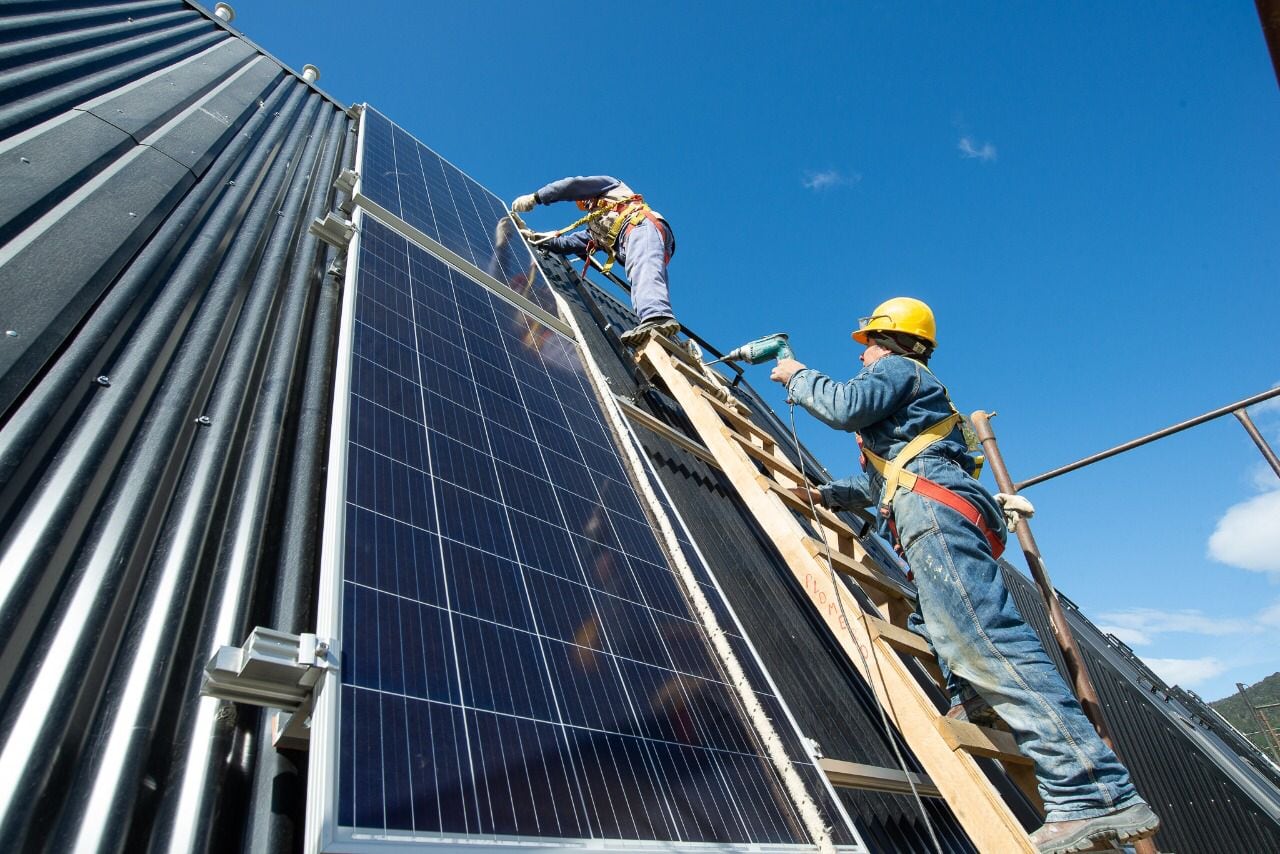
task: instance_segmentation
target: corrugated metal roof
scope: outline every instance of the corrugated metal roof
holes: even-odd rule
[[[255,711],[237,722],[234,707],[197,699],[201,666],[214,645],[239,642],[256,621],[299,630],[305,626],[329,396],[336,284],[324,276],[330,255],[306,227],[334,206],[333,178],[354,156],[351,122],[341,107],[199,10],[183,2],[5,4],[0,16],[0,313],[6,333],[0,339],[0,638],[0,732],[0,849],[108,850],[236,848],[244,830],[266,841],[270,798],[282,758],[261,746]]]

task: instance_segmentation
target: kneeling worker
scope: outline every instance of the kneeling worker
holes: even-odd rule
[[[1007,537],[1005,513],[1030,510],[1024,499],[993,498],[973,476],[975,465],[947,391],[926,365],[937,343],[933,312],[919,299],[896,298],[879,305],[852,335],[864,348],[861,373],[841,383],[792,359],[779,361],[770,378],[786,386],[790,398],[830,427],[859,434],[865,474],[822,486],[810,496],[829,508],[852,509],[878,504],[913,573],[925,626],[943,667],[974,690],[1009,725],[1023,754],[1033,760],[1047,821],[1031,838],[1042,853],[1090,850],[1095,842],[1132,842],[1155,834],[1160,821],[1133,787],[1126,769],[1100,738],[1008,592],[996,561]]]
[[[519,214],[530,211],[538,204],[548,205],[560,201],[575,201],[586,214],[568,227],[557,232],[523,232],[533,245],[557,254],[587,256],[596,251],[607,252],[605,270],[611,266],[615,257],[622,261],[630,284],[632,305],[640,321],[637,327],[621,335],[622,343],[632,346],[639,343],[650,330],[669,337],[680,330],[670,305],[667,268],[675,250],[674,234],[668,222],[644,202],[643,198],[618,179],[610,176],[567,177],[550,183],[534,193],[521,196],[512,203],[512,210]],[[574,231],[581,224],[586,228]]]

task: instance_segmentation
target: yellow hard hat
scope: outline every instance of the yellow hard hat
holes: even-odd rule
[[[860,319],[859,328],[852,333],[852,338],[863,345],[868,344],[867,333],[877,331],[896,332],[911,335],[926,341],[930,345],[936,347],[936,325],[933,313],[929,306],[920,300],[908,297],[895,297],[884,302],[876,307],[871,315]]]

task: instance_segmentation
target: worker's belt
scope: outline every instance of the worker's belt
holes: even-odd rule
[[[661,227],[661,218],[643,201],[643,197],[638,194],[624,199],[614,200],[600,199],[587,214],[554,233],[557,237],[568,233],[583,225],[588,225],[609,214],[617,214],[602,244],[598,245],[594,236],[590,239],[585,255],[590,256],[597,248],[607,251],[606,260],[601,269],[607,273],[612,267],[616,258],[616,248],[619,237],[647,219],[654,225],[664,246],[664,263],[669,263],[671,255],[670,248]]]
[[[899,486],[951,508],[979,528],[988,542],[994,557],[999,558],[1006,547],[995,531],[991,529],[981,511],[968,500],[951,490],[922,476],[906,470],[905,466],[929,447],[949,435],[962,418],[957,411],[930,426],[915,437],[890,461],[877,455],[863,447],[861,451],[864,461],[878,472],[886,480],[879,507],[881,515],[887,519],[895,541],[899,539],[892,513],[892,504]]]

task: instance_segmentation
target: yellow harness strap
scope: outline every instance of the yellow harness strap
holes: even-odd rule
[[[594,209],[569,225],[555,232],[554,236],[559,237],[616,210],[619,215],[607,234],[607,245],[602,247],[607,253],[606,261],[602,267],[603,272],[608,272],[614,264],[616,256],[615,248],[619,236],[626,226],[639,224],[651,209],[643,200],[642,196],[636,195],[628,199],[612,201],[601,200]]]
[[[871,466],[885,478],[885,484],[880,503],[881,512],[885,513],[891,506],[899,486],[912,490],[917,478],[915,474],[905,470],[904,466],[932,445],[948,436],[961,419],[960,414],[953,410],[952,414],[928,427],[906,444],[891,462],[871,452],[864,447],[862,453]]]

